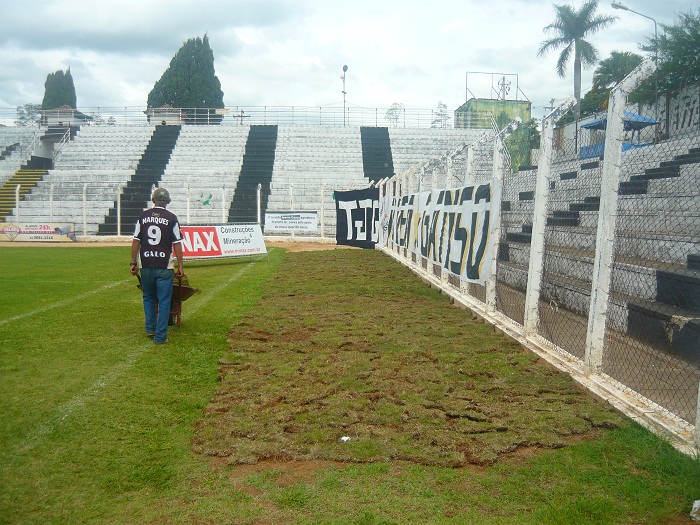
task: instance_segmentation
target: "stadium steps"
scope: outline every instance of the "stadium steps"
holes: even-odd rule
[[[0,160],[4,160],[14,152],[15,152],[18,147],[20,146],[20,142],[17,142],[2,148],[2,150],[0,150]]]
[[[365,177],[374,182],[378,181],[384,178],[388,178],[394,176],[394,168],[392,156],[392,152],[388,128],[384,127],[360,127],[361,137],[363,166]]]
[[[629,181],[621,182],[619,186],[619,195],[642,195],[648,193],[648,182],[652,180],[668,178],[676,178],[680,176],[680,167],[689,164],[700,163],[700,148],[690,148],[688,153],[677,155],[671,161],[662,161],[658,167],[645,169],[644,174],[636,175],[631,176]]]
[[[275,160],[276,147],[278,134],[278,125],[252,125],[246,143],[240,173],[229,209],[228,216],[228,223],[257,223],[257,186],[261,184],[261,213],[263,218],[267,207]]]
[[[691,248],[696,241],[691,236],[651,231],[639,238],[637,229],[633,231],[619,231],[618,242],[617,280],[611,293],[623,316],[624,323],[616,327],[639,341],[696,365],[700,365],[700,255]],[[583,223],[584,212],[599,212],[600,197],[591,196],[568,203],[568,209],[552,211],[547,218],[547,263],[550,267],[545,280],[551,284],[544,287],[544,296],[557,302],[560,307],[580,315],[586,315],[583,298],[590,285],[595,239],[595,214],[588,218],[587,227]],[[692,148],[654,166],[647,166],[620,183],[619,194],[627,199],[623,208],[628,211],[636,200],[635,208],[645,209],[639,198],[654,197],[659,189],[649,181],[673,180],[683,176],[682,166],[700,163],[700,148]],[[516,277],[524,272],[529,259],[530,227],[526,225],[519,231],[507,231],[499,246],[499,259]],[[682,253],[691,250],[684,265],[659,259],[656,252],[646,250],[653,244],[665,246],[665,252]],[[581,164],[578,171],[568,171],[559,175],[560,181],[572,181],[580,175],[579,170],[596,168],[595,163]],[[533,198],[530,191],[516,193],[518,202]],[[509,213],[512,202],[504,201],[501,209]],[[627,239],[636,239],[634,243],[639,249],[628,246]],[[521,288],[521,279],[516,279],[513,285]],[[552,265],[551,261],[557,258],[564,262]]]
[[[700,256],[692,254],[687,256],[687,268],[670,271],[656,270],[656,296],[654,301],[645,301],[631,300],[628,304],[628,335],[679,356],[696,365],[700,365]]]
[[[142,211],[147,208],[150,201],[152,187],[160,182],[180,133],[181,126],[161,125],[155,127],[151,138],[137,166],[134,174],[121,192],[121,234],[131,231]],[[118,231],[117,224],[117,202],[115,201],[104,221],[98,228],[98,235],[116,235]]]
[[[522,224],[520,232],[506,232],[506,243],[531,244],[532,234],[532,224]]]
[[[630,298],[627,303],[627,334],[637,340],[678,356],[692,364],[700,365],[700,262],[697,255],[688,254],[686,268],[678,268],[669,270],[651,269],[654,273],[655,285],[655,297],[649,300]],[[619,195],[632,197],[650,194],[649,181],[681,177],[681,166],[700,163],[700,148],[690,148],[687,153],[675,155],[672,160],[660,162],[658,166],[644,169],[643,173],[631,176],[629,180],[619,183]],[[669,236],[665,236],[664,242],[670,242]]]
[[[0,219],[4,221],[14,208],[16,203],[16,189],[19,184],[20,187],[19,195],[22,201],[25,197],[48,172],[47,170],[20,169],[0,187]]]

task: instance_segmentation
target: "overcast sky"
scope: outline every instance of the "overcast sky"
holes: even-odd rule
[[[541,117],[552,99],[560,101],[573,94],[572,64],[563,80],[555,74],[558,51],[537,59],[537,47],[547,36],[542,29],[556,18],[552,2],[540,0],[93,0],[0,0],[0,109],[42,101],[47,74],[70,68],[76,88],[78,108],[123,107],[145,108],[148,94],[185,40],[207,34],[214,54],[216,73],[221,82],[226,106],[343,106],[341,67],[348,64],[346,82],[347,104],[372,108],[401,103],[408,108],[434,108],[443,101],[451,112],[466,101],[467,91],[479,98],[493,98],[503,72],[511,83],[509,98],[515,98],[516,80],[520,91],[518,99],[526,97],[533,103],[533,116]],[[617,22],[590,38],[604,60],[613,50],[639,52],[638,44],[654,34],[654,22],[637,14],[611,9],[609,1],[600,1],[597,13],[619,16]],[[697,10],[700,0],[623,0],[624,5],[654,19],[660,24],[674,24],[679,13]],[[591,88],[592,69],[583,73],[583,92]],[[574,0],[577,9],[584,0]]]

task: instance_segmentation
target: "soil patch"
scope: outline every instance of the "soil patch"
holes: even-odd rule
[[[411,271],[378,252],[353,250],[343,251],[287,252],[279,272],[268,284],[262,302],[230,331],[231,349],[220,362],[220,387],[199,421],[193,441],[194,450],[229,464],[253,464],[265,460],[316,460],[346,462],[402,461],[443,466],[490,465],[501,459],[523,458],[540,450],[563,447],[619,425],[622,419],[610,406],[591,397],[568,376],[540,362],[539,358],[508,338],[451,305],[447,297],[417,280]]]

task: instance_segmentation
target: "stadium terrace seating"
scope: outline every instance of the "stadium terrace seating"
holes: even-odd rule
[[[415,129],[393,128],[367,131],[357,127],[292,126],[184,126],[171,138],[156,166],[145,175],[136,172],[158,127],[83,127],[74,140],[64,145],[52,168],[20,205],[22,221],[73,221],[79,234],[116,233],[114,204],[121,191],[123,203],[121,235],[130,234],[136,214],[146,207],[153,187],[159,184],[171,190],[171,207],[185,224],[257,221],[256,199],[258,183],[262,185],[262,219],[266,211],[316,211],[323,220],[319,236],[332,238],[336,231],[334,191],[364,188],[386,167],[398,174],[417,169],[467,143],[473,146],[470,153],[470,172],[466,173],[467,153],[453,159],[453,181],[438,170],[424,172],[423,189],[485,182],[492,177],[493,148],[486,142],[476,144],[485,134],[484,130]],[[670,322],[669,305],[681,309],[688,320],[669,345],[700,345],[698,318],[700,248],[698,180],[700,176],[700,135],[624,151],[618,198],[615,276],[612,285],[611,322],[616,330],[627,331],[629,325],[651,327],[650,334],[631,334],[639,338],[663,343]],[[561,160],[553,165],[546,225],[543,290],[547,301],[584,319],[587,314],[592,277],[603,165],[600,158]],[[528,271],[537,167],[525,167],[503,180],[501,234],[499,249],[499,283],[516,293],[524,293]],[[18,141],[0,128],[0,146]],[[376,134],[381,143],[366,140]],[[106,230],[105,221],[112,220],[112,226]],[[32,141],[30,132],[21,141]]]
[[[267,210],[272,211],[318,211],[324,208],[324,228],[327,235],[335,235],[335,203],[333,199],[333,190],[344,190],[368,186],[369,181],[363,170],[362,144],[360,127],[280,127],[277,142],[274,170],[272,175],[271,190]]]
[[[375,176],[364,167],[363,151],[373,147],[362,141],[362,129],[357,127],[305,126],[278,126],[276,140],[255,139],[249,144],[249,136],[272,131],[271,126],[204,126],[184,125],[181,130],[161,172],[145,182],[136,171],[157,127],[83,126],[72,141],[66,143],[56,157],[54,168],[21,205],[21,217],[26,220],[47,221],[52,211],[54,220],[73,221],[79,234],[116,234],[115,200],[122,191],[122,235],[131,230],[132,215],[149,205],[143,195],[132,211],[130,184],[137,184],[143,194],[148,193],[156,184],[168,188],[172,198],[170,209],[177,213],[183,223],[199,224],[257,220],[256,200],[258,183],[263,187],[263,218],[265,211],[314,211],[325,210],[321,236],[333,236],[335,232],[335,212],[334,191],[366,187]],[[467,142],[478,140],[483,134],[483,130],[417,129],[384,128],[380,133],[389,138],[390,152],[385,150],[381,168],[392,158],[393,173],[452,151]],[[83,189],[86,193],[87,217],[83,218]],[[255,143],[268,152],[263,155]],[[112,226],[101,225],[108,220]]]
[[[245,148],[250,126],[225,127],[219,126],[183,126],[162,178],[160,185],[169,190],[172,202],[169,208],[178,215],[183,224],[218,224],[227,221],[228,212],[241,169]]]
[[[250,127],[239,177],[229,209],[228,218],[228,223],[252,223],[257,222],[258,210],[258,188],[260,188],[260,203],[261,213],[264,217],[271,189],[271,183],[275,160],[278,131],[278,125],[255,125]]]
[[[97,126],[82,126],[75,139],[66,143],[55,160],[54,170],[78,170],[82,169],[93,170],[127,169],[134,170],[154,131],[154,126],[133,127]]]
[[[107,212],[119,195],[120,189],[133,174],[132,170],[82,170],[50,170],[21,204],[21,213],[20,217],[22,222],[67,222],[76,223],[76,229],[83,231],[83,220],[85,221],[86,235],[95,235]],[[87,199],[83,203],[83,191]]]
[[[115,235],[120,231],[127,231],[134,225],[140,214],[151,202],[152,188],[157,185],[161,179],[179,136],[181,126],[159,125],[154,130],[150,140],[139,160],[134,173],[121,192],[119,202],[110,208],[103,224],[98,227],[99,234],[106,235]]]
[[[700,305],[695,298],[700,297],[700,277],[694,263],[700,250],[700,196],[696,190],[700,174],[700,137],[691,140],[684,138],[624,152],[616,220],[618,230],[615,255],[615,270],[612,287],[610,326],[644,341],[666,348],[700,363],[700,355],[696,352],[688,356],[688,347],[700,348]],[[588,316],[600,200],[600,191],[603,163],[595,158],[553,165],[546,231],[543,288],[546,299],[559,307],[583,317]],[[528,269],[536,170],[525,170],[508,177],[504,183],[502,207],[502,233],[499,256],[504,283],[524,293]],[[669,337],[669,323],[679,315],[688,321]]]
[[[394,167],[392,155],[390,139],[387,128],[378,128],[363,127],[361,129],[363,166],[364,172],[368,179],[372,181],[377,181],[394,175]]]
[[[0,183],[3,183],[17,172],[25,161],[30,157],[34,144],[40,133],[36,128],[30,127],[0,127]]]
[[[431,128],[421,129],[399,128],[388,128],[389,136],[391,144],[393,164],[395,173],[399,174],[423,162],[427,159],[435,159],[446,153],[453,151],[463,144],[475,144],[482,136],[485,130],[469,129],[451,129]]]

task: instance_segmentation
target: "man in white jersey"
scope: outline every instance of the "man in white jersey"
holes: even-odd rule
[[[171,202],[168,191],[163,188],[157,188],[152,195],[153,208],[144,211],[136,223],[132,242],[130,271],[134,276],[139,273],[139,260],[141,268],[141,281],[146,333],[157,344],[168,343],[167,336],[174,277],[182,278],[183,274],[183,265],[182,236],[177,216],[165,208]],[[175,271],[171,256],[174,250],[177,261],[177,271]]]

